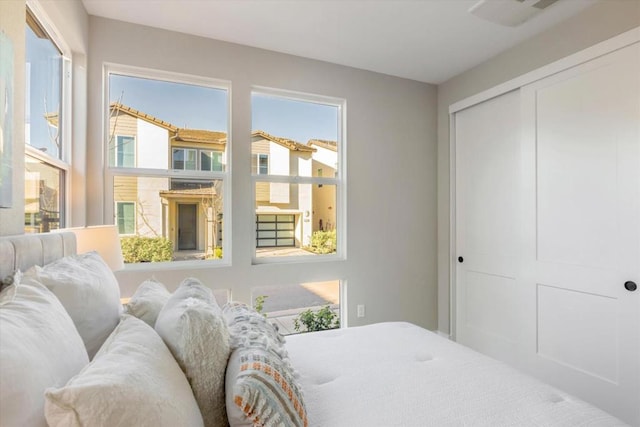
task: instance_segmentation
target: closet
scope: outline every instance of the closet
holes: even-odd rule
[[[455,340],[515,366],[604,409],[633,425],[640,425],[640,290],[636,289],[640,282],[640,43],[636,42],[452,113],[452,143],[454,147],[454,250]]]

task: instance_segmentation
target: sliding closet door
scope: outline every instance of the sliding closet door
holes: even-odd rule
[[[640,293],[633,284],[640,285],[640,49],[637,44],[522,88],[524,151],[528,160],[523,166],[523,189],[528,195],[525,211],[526,280],[530,288],[525,311],[534,315],[533,323],[528,330],[532,369],[545,380],[596,404],[634,425],[640,425]]]
[[[498,358],[515,360],[522,327],[521,321],[522,289],[517,279],[519,242],[520,180],[520,91],[514,91],[461,111],[455,114],[456,174],[456,278],[456,340],[470,347]]]

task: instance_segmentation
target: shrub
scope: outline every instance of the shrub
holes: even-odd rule
[[[162,237],[145,237],[133,236],[131,237],[121,237],[121,244],[123,256],[125,263],[157,262],[168,261],[172,261],[173,251],[173,244],[169,239]]]
[[[312,233],[311,240],[311,244],[307,249],[315,253],[322,254],[327,254],[336,252],[337,243],[336,234],[336,229],[328,231],[316,231]]]
[[[268,295],[260,295],[255,298],[254,307],[255,311],[258,313],[263,314],[264,317],[268,317],[266,313],[262,313],[266,299],[268,298]]]
[[[222,259],[223,255],[223,248],[221,247],[215,247],[212,254],[206,255],[205,259],[209,260],[212,259]]]
[[[339,316],[327,305],[315,312],[310,309],[306,310],[298,315],[298,316],[294,321],[294,329],[299,332],[308,332],[319,331],[337,328],[340,326]],[[300,330],[304,326],[307,330]]]

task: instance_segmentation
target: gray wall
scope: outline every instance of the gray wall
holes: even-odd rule
[[[443,83],[438,86],[438,229],[438,331],[449,333],[449,316],[450,312],[449,287],[450,250],[449,237],[450,218],[449,177],[449,106],[456,102],[574,53],[633,28],[640,26],[640,2],[636,0],[604,0],[557,26],[489,60],[482,64]]]
[[[85,225],[85,188],[84,184],[86,167],[85,157],[86,123],[86,57],[88,45],[88,15],[79,0],[42,0],[39,4],[51,23],[69,46],[71,50],[73,65],[72,73],[73,77],[72,95],[73,99],[72,126],[73,153],[72,161],[73,169],[70,175],[72,202],[70,216],[72,225]],[[0,235],[22,234],[24,229],[24,170],[25,70],[25,36],[26,2],[22,0],[0,1],[0,29],[12,38],[14,53],[13,156],[13,207],[9,209],[0,209]]]
[[[125,271],[118,274],[125,295],[130,294],[141,281],[153,275],[173,288],[187,275],[196,276],[212,287],[232,290],[234,299],[248,301],[251,287],[262,285],[296,284],[301,282],[340,279],[347,282],[349,317],[349,325],[396,320],[410,321],[431,329],[436,326],[436,86],[336,65],[198,37],[90,16],[89,101],[87,166],[88,224],[111,222],[113,218],[103,218],[102,66],[104,62],[109,62],[223,79],[232,81],[232,189],[233,235],[232,266],[194,269]],[[250,175],[250,140],[251,126],[250,93],[252,85],[256,85],[343,98],[347,100],[347,206],[348,214],[347,232],[348,248],[346,261],[301,263],[251,266],[253,247],[251,231],[254,222]],[[355,317],[355,304],[367,304],[367,317],[361,320]]]

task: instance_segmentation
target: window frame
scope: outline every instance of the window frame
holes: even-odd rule
[[[181,147],[172,148],[171,161],[171,168],[175,170],[187,171],[191,171],[202,170],[200,167],[198,155],[199,154],[199,150],[195,148]],[[185,167],[187,163],[186,156],[187,152],[195,152],[195,162],[194,169],[188,169]],[[183,168],[180,169],[175,167],[175,158],[174,158],[176,151],[182,151],[184,157],[182,161],[183,163]]]
[[[227,140],[225,152],[227,163],[224,171],[181,170],[172,168],[173,164],[173,151],[167,169],[131,168],[109,166],[108,153],[108,144],[103,144],[104,174],[104,204],[103,213],[105,218],[115,219],[115,205],[113,184],[115,176],[121,176],[153,178],[208,180],[213,181],[222,180],[223,200],[223,216],[225,223],[223,259],[172,261],[153,263],[134,263],[125,265],[125,270],[133,271],[156,270],[169,270],[174,269],[178,266],[182,268],[209,268],[217,266],[231,266],[232,242],[231,188],[232,172],[231,168],[232,142],[231,109],[232,89],[230,81],[194,75],[106,62],[103,66],[103,101],[102,105],[103,129],[103,141],[109,141],[109,79],[112,74],[138,78],[201,86],[216,89],[226,90],[227,94],[226,108],[227,114]]]
[[[327,96],[259,86],[251,86],[251,95],[260,95],[280,98],[288,100],[313,103],[337,107],[338,132],[337,139],[337,161],[335,177],[312,177],[273,175],[261,175],[258,167],[255,174],[251,171],[251,196],[253,225],[257,224],[257,216],[255,208],[256,194],[256,184],[260,182],[297,184],[328,185],[335,185],[336,193],[336,222],[337,244],[336,253],[319,255],[313,254],[306,256],[289,256],[257,257],[257,232],[256,227],[252,225],[252,265],[290,263],[330,262],[347,260],[347,203],[347,196],[346,191],[347,185],[346,154],[347,148],[346,133],[347,115],[346,117],[347,103],[346,99]],[[253,105],[251,107],[253,113]]]
[[[24,142],[24,155],[32,157],[50,166],[61,170],[63,183],[60,187],[60,228],[68,227],[72,222],[71,214],[72,152],[71,138],[72,134],[71,124],[72,106],[72,56],[71,49],[37,0],[26,0],[25,10],[26,14],[30,14],[45,33],[49,39],[61,54],[61,79],[59,123],[60,135],[60,157],[54,157]],[[24,31],[28,25],[25,14]],[[27,90],[27,82],[25,81],[25,93]]]
[[[197,159],[198,163],[198,170],[209,172],[221,172],[211,169],[206,169],[206,170],[202,168],[202,154],[208,155],[206,154],[211,154],[210,159],[212,167],[214,164],[213,159],[215,154],[221,156],[219,164],[222,166],[222,171],[225,169],[224,164],[222,161],[222,156],[225,153],[218,150],[210,149],[197,149],[198,155]]]

